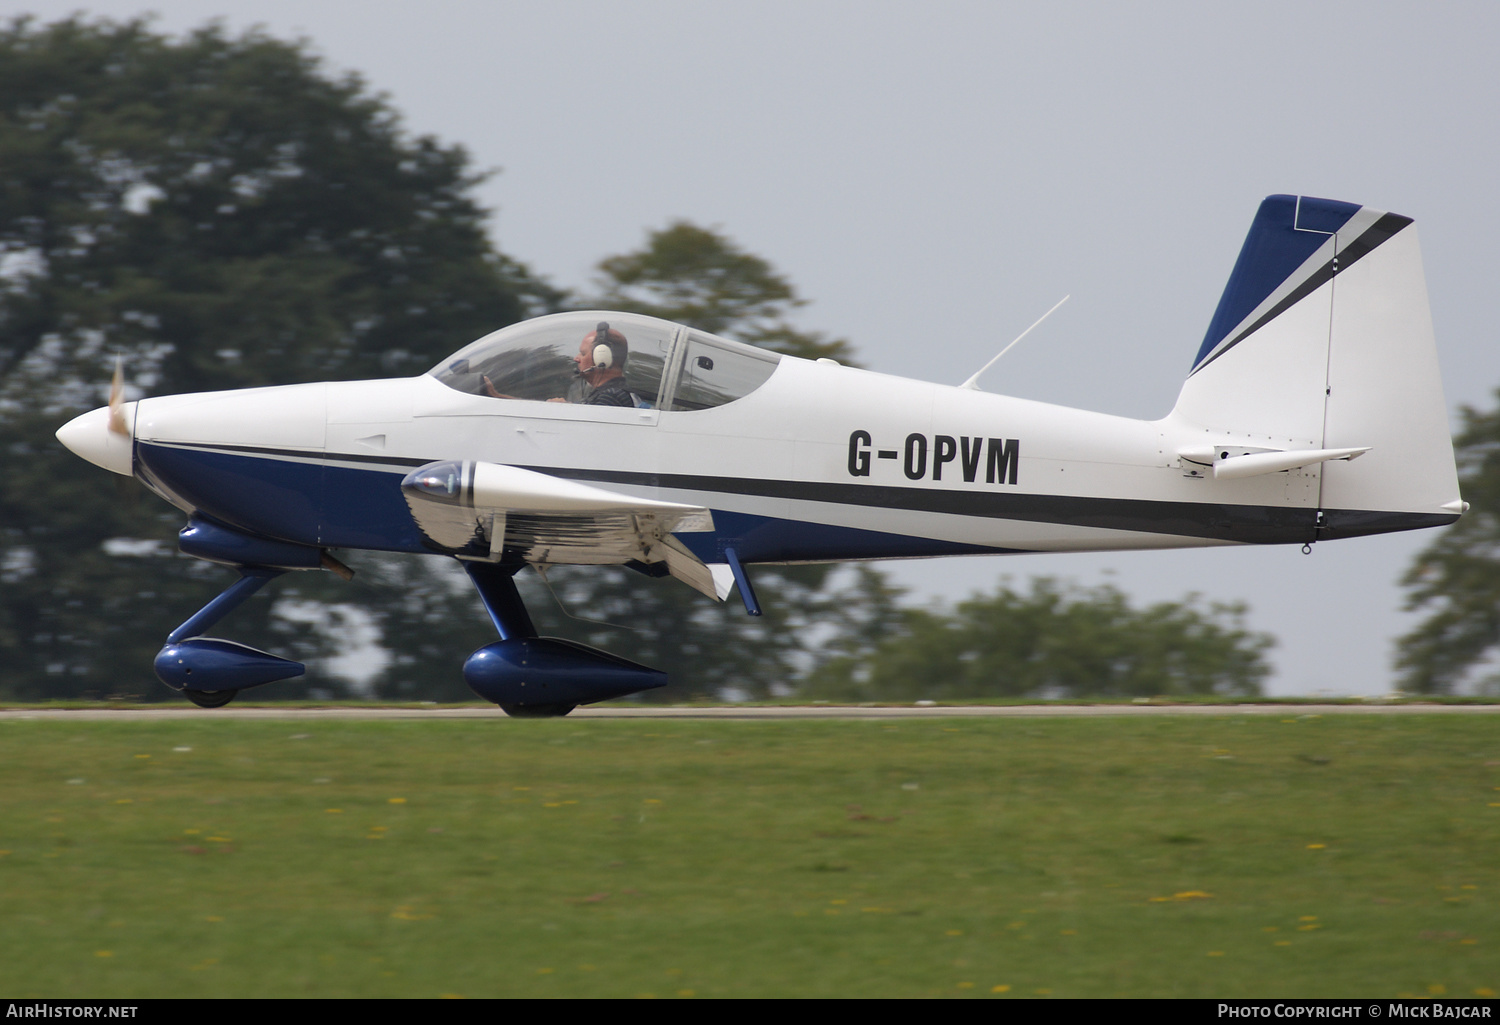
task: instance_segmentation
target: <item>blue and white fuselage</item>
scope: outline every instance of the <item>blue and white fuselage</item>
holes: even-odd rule
[[[68,447],[116,472],[130,473],[192,517],[246,537],[302,547],[444,554],[494,566],[612,563],[662,569],[721,599],[728,590],[729,565],[999,553],[1114,550],[1306,542],[1446,524],[1462,513],[1415,229],[1407,218],[1329,201],[1272,196],[1263,206],[1174,411],[1158,421],[1134,420],[768,353],[654,318],[607,312],[561,314],[513,326],[473,343],[421,378],[302,385],[150,398],[83,415],[58,432]],[[578,379],[579,339],[620,337],[617,357],[631,405],[591,404]]]

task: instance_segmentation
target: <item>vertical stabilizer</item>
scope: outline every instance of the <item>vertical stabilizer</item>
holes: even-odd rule
[[[1325,537],[1429,525],[1454,519],[1461,506],[1416,229],[1411,218],[1332,200],[1276,195],[1262,202],[1173,413],[1174,419],[1223,441],[1276,450],[1369,448],[1358,460],[1324,462],[1320,482]]]

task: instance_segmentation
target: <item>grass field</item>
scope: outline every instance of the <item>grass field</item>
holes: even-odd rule
[[[0,721],[0,995],[11,997],[312,996],[1400,996],[1492,996],[1500,987],[1500,727],[1491,716],[1306,716],[1291,710],[1279,717],[730,722],[445,720],[279,722],[200,719],[153,722]]]

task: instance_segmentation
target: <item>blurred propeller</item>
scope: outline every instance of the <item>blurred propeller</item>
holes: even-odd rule
[[[123,357],[117,356],[116,363],[107,406],[92,410],[74,418],[57,431],[56,436],[71,451],[96,465],[128,478],[134,475],[134,449],[133,424],[137,403],[125,401]]]
[[[124,397],[123,355],[117,354],[108,403],[109,412],[108,425],[109,432],[128,437],[130,433],[123,411]]]

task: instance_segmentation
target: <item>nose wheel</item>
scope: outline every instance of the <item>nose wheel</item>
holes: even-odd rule
[[[238,693],[238,690],[207,691],[184,689],[181,693],[197,706],[203,708],[220,708],[231,702]]]

